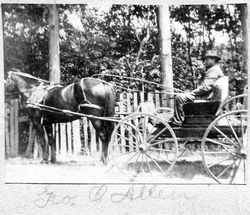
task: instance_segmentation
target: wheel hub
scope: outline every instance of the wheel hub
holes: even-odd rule
[[[247,153],[246,150],[247,149],[241,149],[240,152],[241,157],[246,158]]]
[[[149,146],[145,143],[143,143],[139,145],[139,149],[140,151],[145,153],[147,151],[148,147]]]

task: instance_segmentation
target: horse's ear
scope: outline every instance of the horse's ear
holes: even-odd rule
[[[74,85],[74,96],[76,101],[80,103],[81,102],[84,100],[83,91],[82,86],[81,88],[80,82],[75,82]]]

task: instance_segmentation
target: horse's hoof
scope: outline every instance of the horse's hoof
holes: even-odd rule
[[[108,163],[107,159],[103,157],[101,157],[100,162],[101,160],[102,164],[106,166]]]
[[[54,164],[56,163],[56,158],[51,158],[51,163]]]
[[[34,157],[30,155],[25,155],[24,157],[28,159],[32,159]]]
[[[43,160],[39,163],[44,164],[48,164],[48,160]]]

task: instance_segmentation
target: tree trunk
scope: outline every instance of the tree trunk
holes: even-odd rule
[[[247,29],[247,22],[249,18],[248,19],[249,15],[247,13],[247,5],[245,4],[241,4],[239,5],[240,7],[240,18],[242,27],[243,43],[243,48],[244,64],[244,70],[247,71],[247,48],[248,50],[247,44],[248,40]],[[249,8],[249,5],[248,6]]]
[[[168,94],[164,99],[163,97],[163,105],[166,106],[173,108],[173,99],[171,99],[173,96],[173,78],[172,63],[171,46],[171,42],[170,21],[170,17],[169,6],[167,5],[160,5],[159,8],[159,28],[160,46],[161,66],[161,70],[162,84],[166,87],[165,92],[169,93]]]
[[[49,80],[53,82],[58,83],[60,82],[60,63],[59,44],[59,18],[57,6],[54,4],[52,4],[48,6],[49,8]]]

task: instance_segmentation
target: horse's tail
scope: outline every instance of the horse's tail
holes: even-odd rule
[[[104,106],[103,117],[113,117],[115,114],[115,109],[116,95],[114,89],[111,85],[107,84],[104,84],[105,92],[105,101]],[[108,130],[106,130],[108,135],[107,136],[108,141],[110,141],[111,135],[113,131],[114,127],[114,122],[109,121],[105,120],[104,123],[104,127]]]
[[[105,93],[105,98],[104,107],[103,116],[106,117],[113,117],[115,114],[115,107],[116,97],[115,92],[113,87],[109,84],[104,83]]]

